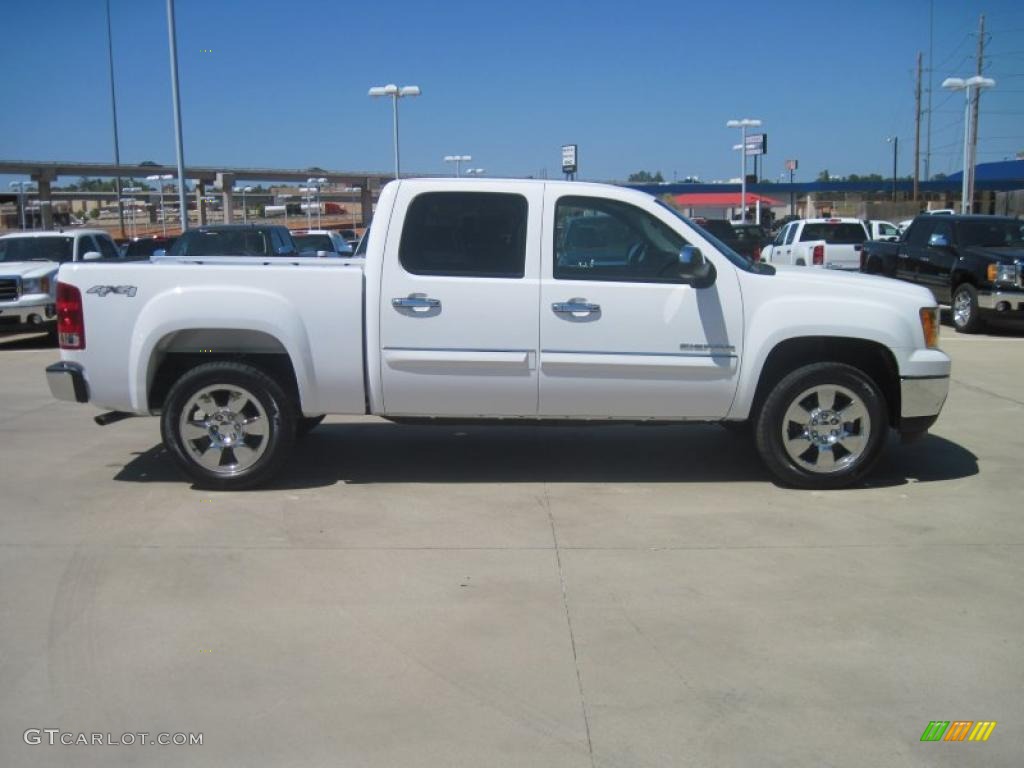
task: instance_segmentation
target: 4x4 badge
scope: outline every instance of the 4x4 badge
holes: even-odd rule
[[[114,286],[100,285],[89,288],[87,294],[95,294],[102,298],[110,294],[118,294],[133,297],[137,294],[137,287],[129,285]]]

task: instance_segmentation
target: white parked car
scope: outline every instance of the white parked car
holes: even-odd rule
[[[792,221],[780,230],[771,244],[764,247],[761,252],[762,261],[773,264],[822,267],[854,271],[860,268],[860,248],[869,238],[864,222],[854,218],[818,218]]]
[[[344,239],[339,232],[328,230],[292,230],[291,235],[300,254],[335,257],[351,257],[353,253],[353,246]]]
[[[891,222],[878,220],[866,220],[864,223],[867,228],[869,240],[894,241],[899,239],[901,232],[900,228]]]
[[[314,427],[325,414],[373,414],[414,425],[439,419],[508,424],[543,422],[750,422],[764,463],[782,482],[808,488],[837,488],[860,480],[880,456],[891,427],[910,437],[923,434],[937,417],[946,397],[951,361],[938,347],[939,311],[928,289],[880,277],[758,264],[742,257],[652,196],[622,187],[562,181],[447,178],[392,181],[381,193],[364,260],[354,259],[206,257],[203,264],[164,259],[160,265],[64,265],[59,273],[58,302],[61,361],[46,370],[54,396],[131,414],[160,414],[164,443],[182,471],[202,486],[229,489],[262,484],[282,468],[297,436]]]
[[[0,332],[43,331],[54,331],[56,320],[56,273],[61,263],[107,259],[115,260],[120,258],[120,252],[106,231],[95,229],[75,229],[77,230],[19,232],[0,236]]]

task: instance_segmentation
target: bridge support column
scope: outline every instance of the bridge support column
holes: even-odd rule
[[[195,187],[196,203],[199,226],[205,226],[207,222],[205,196],[205,181],[197,178]]]
[[[32,174],[31,179],[37,184],[37,199],[39,204],[41,225],[42,229],[51,229],[53,225],[52,198],[51,184],[55,177],[53,173],[44,171],[43,172]]]
[[[229,224],[233,223],[233,189],[235,181],[234,175],[226,173],[217,173],[216,186],[221,190],[223,198],[223,207],[224,223]]]

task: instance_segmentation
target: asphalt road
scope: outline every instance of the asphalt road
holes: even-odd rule
[[[825,494],[775,487],[746,443],[714,426],[569,429],[401,427],[372,418],[330,419],[304,442],[277,486],[256,492],[215,494],[191,489],[160,448],[156,419],[134,419],[100,429],[91,408],[51,400],[41,371],[57,354],[31,338],[0,342],[0,766],[581,766],[1018,766],[1024,753],[1024,531],[1021,463],[1024,456],[1024,334],[962,337],[943,327],[943,346],[955,359],[950,399],[931,437],[910,446],[894,441],[867,487]],[[203,745],[49,745],[44,728],[126,742],[122,734],[202,733]],[[987,743],[921,743],[931,720],[995,720],[998,724]],[[27,729],[39,729],[41,744],[26,744]]]

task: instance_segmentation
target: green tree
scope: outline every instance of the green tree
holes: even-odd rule
[[[822,182],[827,182],[831,180],[831,177],[828,170],[826,169],[818,173],[817,181]]]
[[[665,180],[659,169],[654,175],[644,169],[635,173],[630,174],[628,181],[634,183],[661,183]]]

